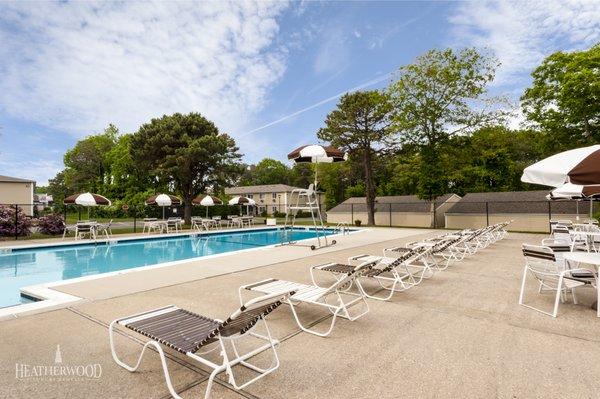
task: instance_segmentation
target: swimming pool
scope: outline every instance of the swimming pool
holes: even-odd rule
[[[125,240],[111,243],[81,244],[31,248],[27,249],[14,249],[7,253],[0,252],[0,308],[27,302],[21,295],[20,289],[26,286],[76,278],[164,263],[277,244],[291,240],[295,241],[317,237],[314,230],[302,228],[290,229],[276,229],[189,235],[170,237],[149,238]],[[333,234],[333,230],[325,230],[325,235]]]

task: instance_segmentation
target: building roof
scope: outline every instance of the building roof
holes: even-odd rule
[[[31,183],[35,183],[35,181],[26,179],[12,177],[0,175],[0,182],[12,182]]]
[[[404,196],[384,196],[376,197],[376,211],[389,211],[390,209],[394,212],[431,212],[431,203],[427,200],[420,199],[415,195],[406,195]],[[352,210],[356,212],[366,212],[366,197],[351,197],[328,211],[328,213],[345,212],[351,212]],[[446,194],[435,199],[436,208],[440,206],[452,197],[461,198],[453,194]]]
[[[225,188],[225,194],[232,195],[254,194],[259,193],[277,193],[290,192],[295,189],[299,189],[300,188],[282,184],[273,184],[269,185],[242,186]]]
[[[550,191],[547,190],[539,190],[535,191],[494,192],[476,193],[468,193],[447,211],[448,214],[486,214],[486,204],[488,213],[514,213],[537,214],[547,214],[550,212],[554,214],[575,214],[577,207],[575,201],[548,201],[546,197]],[[585,214],[587,208],[580,204],[579,208],[581,214]],[[589,202],[585,202],[589,206]]]

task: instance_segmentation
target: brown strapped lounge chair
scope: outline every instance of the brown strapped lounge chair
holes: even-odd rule
[[[243,291],[252,291],[266,294],[283,290],[294,290],[296,293],[288,298],[286,302],[290,305],[292,313],[297,324],[301,330],[322,337],[326,337],[331,333],[334,327],[337,317],[342,317],[352,321],[356,320],[369,312],[369,307],[362,292],[356,293],[348,292],[348,289],[357,278],[369,271],[372,263],[365,263],[355,267],[329,287],[322,287],[275,279],[269,279],[247,285],[241,286],[239,290],[240,301],[242,301]],[[308,304],[325,308],[333,315],[331,323],[329,327],[325,332],[321,332],[305,327],[300,320],[295,309],[295,304]],[[356,315],[350,315],[349,308],[360,302],[364,304],[364,310]]]
[[[229,382],[237,389],[241,389],[274,371],[279,367],[279,360],[275,349],[279,342],[271,336],[265,317],[295,292],[287,290],[262,296],[249,301],[244,304],[224,321],[213,319],[173,306],[169,306],[115,320],[109,326],[109,339],[113,358],[117,364],[131,372],[137,371],[147,346],[153,346],[160,355],[165,378],[170,394],[175,398],[180,398],[173,386],[168,371],[165,354],[161,344],[188,356],[213,370],[210,375],[204,397],[209,399],[214,377],[225,370],[229,377]],[[113,334],[117,323],[151,339],[145,343],[135,366],[130,366],[118,358],[115,350]],[[250,336],[267,342],[261,346],[241,355],[235,341]],[[273,350],[272,365],[264,369],[247,362],[248,359],[266,350]],[[236,380],[231,367],[241,365],[259,374],[253,378],[240,384]],[[222,364],[215,363],[202,356],[216,349],[220,349]],[[252,331],[262,320],[266,336]],[[228,354],[226,343],[229,343],[232,350],[232,357]],[[199,350],[209,347],[204,353]]]
[[[429,250],[428,248],[415,248],[413,249],[408,249],[405,254],[397,258],[390,258],[378,256],[364,255],[360,255],[349,258],[349,263],[357,263],[370,266],[369,269],[356,278],[356,282],[360,292],[368,298],[387,301],[393,296],[394,292],[398,292],[406,290],[417,284],[412,273],[408,270],[412,263],[424,258]],[[331,273],[339,280],[356,266],[349,264],[343,264],[331,263],[310,267],[311,277],[316,286],[314,271],[323,271]],[[362,285],[361,280],[364,278],[369,278],[378,282],[381,287],[390,292],[387,296],[377,296],[373,294],[368,294]]]

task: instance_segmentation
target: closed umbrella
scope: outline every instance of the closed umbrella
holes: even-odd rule
[[[206,215],[208,218],[208,207],[223,204],[223,201],[217,197],[210,195],[199,195],[199,196],[195,198],[192,202],[192,204],[196,205],[205,206],[206,208]]]
[[[153,206],[158,206],[162,207],[163,220],[165,217],[165,207],[181,205],[182,202],[181,199],[173,195],[163,194],[158,194],[148,198],[145,202],[146,205]]]
[[[76,194],[66,197],[63,202],[66,205],[79,205],[84,206],[88,208],[88,220],[89,218],[90,207],[101,206],[110,206],[112,202],[102,195],[87,192],[85,193]]]

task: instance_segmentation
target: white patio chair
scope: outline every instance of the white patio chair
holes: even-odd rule
[[[574,304],[577,304],[575,289],[586,285],[587,281],[573,276],[573,274],[580,273],[589,273],[589,269],[569,269],[565,268],[564,261],[558,260],[550,247],[534,245],[523,244],[522,248],[525,262],[519,299],[519,304],[523,306],[553,317],[557,316],[559,301],[565,301],[568,293],[570,292],[572,296]],[[538,294],[549,291],[555,293],[553,310],[550,312],[525,304],[525,295],[526,281],[528,275],[532,276],[538,285]]]

